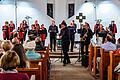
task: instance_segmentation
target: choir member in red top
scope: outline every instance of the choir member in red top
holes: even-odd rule
[[[20,43],[24,44],[23,43],[24,39],[24,34],[25,36],[24,31],[25,33],[24,28],[22,23],[20,23],[20,27],[18,27],[18,32]]]
[[[24,42],[26,40],[26,36],[29,26],[27,25],[27,21],[25,20],[23,20],[22,23],[24,30]]]
[[[10,25],[9,23],[10,28],[10,32],[12,32],[15,28],[15,23],[14,25],[13,21],[10,21]]]
[[[37,35],[40,28],[40,26],[37,19],[35,22],[35,28],[37,32]]]
[[[9,40],[10,30],[8,21],[6,21],[4,26],[2,27],[3,35],[3,39],[6,40],[6,39]]]
[[[12,37],[14,32],[12,31],[15,29],[15,25],[12,20],[11,22],[10,20],[10,25],[9,23],[10,29],[10,39],[11,41],[13,37]]]
[[[30,38],[31,36],[32,40],[35,40],[36,36],[37,38],[37,33],[35,29],[35,25],[33,23],[31,26],[31,30],[28,31],[28,37]]]
[[[44,46],[45,45],[45,41],[47,36],[47,30],[44,26],[44,24],[42,24],[40,29],[39,32],[43,45]]]
[[[116,21],[111,21],[111,25],[110,23],[109,28],[114,37],[115,37],[115,33],[117,33],[117,28],[115,23],[114,22]]]

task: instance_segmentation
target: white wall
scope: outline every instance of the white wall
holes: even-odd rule
[[[82,12],[86,17],[87,19],[83,21],[86,21],[90,23],[92,30],[95,23],[95,13],[94,4],[93,2],[85,3],[83,2],[86,0],[18,0],[18,17],[18,25],[19,27],[19,23],[24,19],[25,19],[25,16],[30,16],[33,18],[29,20],[31,25],[36,19],[38,19],[40,24],[44,23],[47,28],[50,24],[51,18],[46,15],[47,13],[47,2],[50,2],[54,4],[54,15],[57,25],[64,19],[66,20],[68,24],[69,24],[71,20],[75,19],[78,14],[78,13]],[[120,23],[120,5],[120,1],[118,0],[97,0],[97,18],[102,19],[102,22],[105,27],[108,26],[111,20],[115,20],[116,24],[117,24],[118,32],[116,36],[116,38],[120,37],[120,27],[119,29]],[[0,26],[4,26],[3,25],[6,20],[11,20],[15,21],[14,7],[15,7],[13,2],[11,2],[8,4],[4,2],[3,4],[1,1],[0,6]],[[75,3],[75,15],[69,19],[67,18],[68,12],[68,8],[67,4],[69,3]],[[76,20],[75,20],[78,25],[79,27],[79,22]],[[2,34],[0,34],[0,39],[2,39]],[[0,33],[2,33],[1,29],[0,28]],[[95,0],[90,0],[93,1]],[[11,0],[8,0],[9,1]]]

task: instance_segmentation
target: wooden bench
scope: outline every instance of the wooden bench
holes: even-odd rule
[[[33,68],[39,66],[37,65],[40,61],[42,64],[42,80],[48,80],[48,68],[49,54],[49,47],[45,50],[47,51],[36,51],[36,52],[41,54],[43,58],[38,60],[29,60],[30,66],[31,67]]]
[[[100,51],[101,56],[100,61],[100,80],[105,80],[105,76],[106,74],[104,73],[107,73],[107,69],[110,62],[110,58],[109,51],[103,51],[105,50],[101,48]]]
[[[94,51],[93,64],[93,73],[95,77],[96,75],[97,63],[96,65],[97,61],[97,58],[100,53],[99,54],[100,50],[100,46],[96,45],[95,47],[94,45]]]
[[[48,76],[47,63],[48,62],[44,59],[39,59],[41,60],[29,60],[30,66],[31,67],[37,67],[39,65],[36,65],[40,62],[41,62],[42,68],[42,80],[47,80]]]
[[[90,50],[89,57],[89,68],[90,74],[92,71],[93,62],[94,52],[94,47],[91,42],[90,46]]]
[[[116,80],[120,80],[120,73],[118,73],[118,79]]]
[[[18,72],[21,73],[27,73],[29,75],[27,76],[35,75],[35,80],[43,80],[42,77],[42,69],[41,62],[39,62],[38,66],[35,68],[17,68]]]
[[[108,80],[112,80],[116,77],[115,76],[114,70],[116,66],[117,66],[120,61],[120,54],[114,54],[113,50],[112,52],[111,50],[109,54],[110,56],[110,63],[108,67]]]

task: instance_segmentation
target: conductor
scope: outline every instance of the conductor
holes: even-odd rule
[[[63,65],[63,66],[67,66],[65,65],[71,63],[69,57],[68,53],[69,49],[70,39],[69,35],[69,31],[67,27],[65,22],[62,22],[60,26],[61,30],[59,38],[62,40],[62,48],[64,56]]]

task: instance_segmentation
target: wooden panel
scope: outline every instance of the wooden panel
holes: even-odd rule
[[[110,63],[108,67],[108,80],[113,80],[114,77],[115,79],[115,75],[114,70],[116,66],[117,66],[120,61],[120,54],[114,54],[113,50],[112,52],[111,50],[109,54],[110,54]]]
[[[42,77],[42,67],[40,62],[38,65],[38,67],[34,68],[17,68],[18,72],[21,73],[27,73],[29,76],[34,75],[35,75],[35,80],[43,80]]]
[[[97,64],[97,59],[98,55],[100,55],[99,51],[100,53],[100,46],[96,46],[98,45],[94,46],[94,51],[93,64],[93,75],[96,76],[96,73],[97,65],[96,62]]]
[[[107,68],[110,62],[110,56],[108,51],[104,51],[103,49],[100,49],[101,58],[100,61],[100,80],[106,80],[104,79],[106,74],[105,75],[106,72],[104,71],[107,71]]]
[[[92,44],[90,44],[90,48],[89,59],[89,69],[91,73],[92,71],[93,62],[94,52],[94,48]]]

